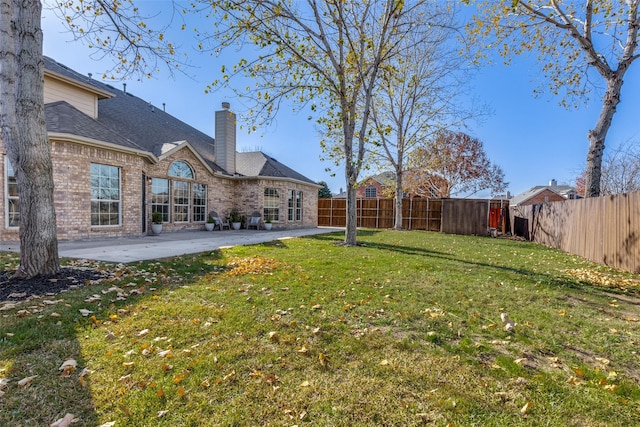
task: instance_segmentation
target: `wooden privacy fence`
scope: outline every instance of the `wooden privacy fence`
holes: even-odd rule
[[[508,224],[506,216],[509,201],[468,199],[417,199],[405,198],[402,205],[403,215],[403,228],[411,230],[419,230],[440,231],[453,234],[486,235],[489,228],[495,228],[505,233]],[[395,215],[395,199],[356,199],[357,226],[368,228],[393,228]],[[346,227],[346,199],[342,198],[322,199],[318,199],[318,226]]]
[[[640,274],[640,191],[635,193],[550,203],[541,205],[519,206],[509,208],[514,233],[535,242],[581,256],[595,262]]]

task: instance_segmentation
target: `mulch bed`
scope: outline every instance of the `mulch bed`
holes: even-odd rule
[[[38,276],[30,279],[19,279],[11,277],[16,271],[0,271],[0,301],[19,301],[34,296],[40,296],[50,294],[57,294],[64,291],[77,288],[91,282],[109,277],[108,273],[92,269],[66,268],[62,268],[59,273],[51,277]]]

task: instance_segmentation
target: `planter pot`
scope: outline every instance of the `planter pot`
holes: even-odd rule
[[[265,230],[269,231],[270,230],[272,229],[272,223],[265,223],[264,226]]]
[[[151,226],[152,233],[156,235],[160,234],[162,231],[162,224],[152,223]]]
[[[206,223],[204,224],[205,226],[205,230],[208,231],[212,231],[214,227],[215,223]]]
[[[239,230],[241,226],[241,222],[232,222],[232,226],[234,230]]]

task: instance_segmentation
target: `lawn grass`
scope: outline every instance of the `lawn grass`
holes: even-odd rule
[[[639,278],[527,242],[432,233],[361,230],[358,247],[341,247],[342,235],[334,234],[242,247],[126,266],[101,265],[118,273],[115,279],[58,295],[33,299],[0,312],[0,377],[9,381],[0,388],[0,426],[47,426],[69,413],[76,417],[75,426],[243,426],[248,425],[391,426],[616,426],[640,424]],[[15,255],[0,252],[0,267],[16,265]],[[61,374],[60,365],[69,357],[77,361],[77,368]],[[505,312],[516,325],[512,332],[505,331],[500,315]],[[37,375],[27,386],[17,385],[21,379]],[[84,318],[80,308],[94,312]]]

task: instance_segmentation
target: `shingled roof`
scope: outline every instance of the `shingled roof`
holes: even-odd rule
[[[106,96],[99,96],[97,120],[90,118],[64,101],[46,104],[45,111],[48,132],[67,133],[149,152],[157,157],[161,156],[168,144],[176,144],[187,141],[208,164],[211,169],[218,172],[225,173],[224,169],[215,163],[213,138],[185,123],[148,102],[128,93],[79,73],[45,56],[45,69],[93,88]],[[260,152],[237,153],[236,162],[236,172],[241,175],[252,177],[275,177],[292,179],[314,184],[315,183],[297,172]]]
[[[238,173],[247,176],[273,177],[294,179],[300,181],[315,184],[317,184],[285,165],[277,161],[276,159],[258,151],[259,152],[249,152],[237,153],[236,160],[236,169]]]

